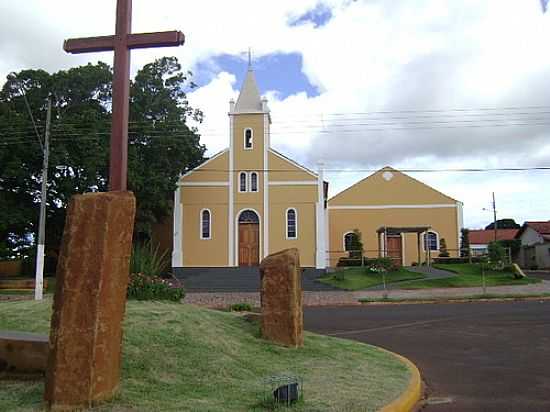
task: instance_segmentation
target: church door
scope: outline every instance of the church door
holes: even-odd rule
[[[242,212],[239,218],[238,236],[239,242],[239,266],[259,266],[259,220],[257,215],[252,211],[248,210],[243,212]]]
[[[389,257],[401,267],[403,263],[402,258],[402,239],[400,235],[394,236],[387,236],[387,256]]]

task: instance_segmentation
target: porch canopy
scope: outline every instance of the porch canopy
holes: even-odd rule
[[[417,246],[418,262],[421,263],[421,234],[426,232],[431,229],[431,226],[408,226],[404,227],[388,226],[383,226],[377,229],[378,243],[379,247],[380,245],[381,235],[384,234],[384,258],[387,254],[387,236],[399,236],[403,233],[417,233]]]

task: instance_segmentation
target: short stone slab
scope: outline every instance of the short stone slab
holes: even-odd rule
[[[0,378],[9,379],[21,379],[39,377],[44,376],[46,370],[49,350],[48,341],[48,335],[43,335],[30,333],[9,331],[0,331]]]

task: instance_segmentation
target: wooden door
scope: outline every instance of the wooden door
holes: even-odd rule
[[[258,266],[259,262],[259,223],[239,223],[239,266]]]
[[[402,258],[402,240],[401,236],[387,236],[387,256],[394,260],[401,267],[403,263]]]

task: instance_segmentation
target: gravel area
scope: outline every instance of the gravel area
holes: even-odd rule
[[[260,294],[256,292],[234,292],[229,293],[187,293],[184,299],[184,303],[188,303],[203,306],[215,308],[223,308],[235,303],[248,303],[255,307],[260,307]],[[353,292],[330,291],[320,292],[305,291],[303,297],[304,306],[322,306],[345,305],[352,305],[359,304],[357,298]]]

